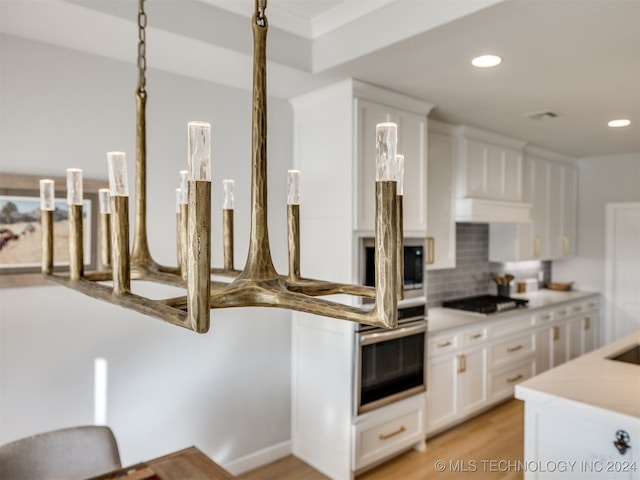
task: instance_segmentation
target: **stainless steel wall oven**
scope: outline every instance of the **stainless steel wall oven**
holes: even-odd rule
[[[356,414],[363,413],[426,390],[426,345],[427,323],[425,316],[425,305],[421,303],[417,305],[402,307],[398,310],[398,327],[392,330],[369,326],[361,325],[356,333],[354,397],[354,410]]]

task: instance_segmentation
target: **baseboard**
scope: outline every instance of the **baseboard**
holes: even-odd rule
[[[258,451],[228,462],[223,465],[224,468],[234,475],[238,475],[248,471],[254,469],[272,462],[289,455],[292,453],[292,444],[290,440],[286,441]]]

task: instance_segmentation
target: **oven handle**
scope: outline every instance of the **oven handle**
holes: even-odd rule
[[[359,344],[363,346],[384,341],[391,340],[402,337],[427,331],[427,321],[422,320],[391,330],[367,332],[358,334],[359,338]]]

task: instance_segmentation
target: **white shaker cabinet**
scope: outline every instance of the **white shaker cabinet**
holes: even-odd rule
[[[454,128],[448,125],[430,120],[428,138],[428,163],[427,214],[428,218],[427,231],[427,246],[426,262],[428,270],[455,268],[456,264],[455,190],[455,177],[456,173],[454,155],[455,147]]]
[[[526,223],[499,223],[490,225],[490,261],[501,262],[535,260],[557,260],[570,257],[575,254],[576,243],[577,191],[577,168],[569,157],[533,147],[527,147],[524,160],[523,193],[524,201],[531,204],[531,221]]]
[[[386,100],[370,100],[376,95],[370,88],[355,92],[359,95],[372,94],[367,98],[355,97],[356,120],[355,131],[355,141],[357,169],[357,212],[355,230],[367,234],[372,234],[375,228],[375,202],[376,124],[384,122],[395,122],[398,126],[398,153],[404,155],[405,160],[404,171],[404,197],[403,201],[404,217],[404,231],[406,237],[425,237],[427,233],[427,119],[426,112],[430,108],[418,103],[414,112],[382,103]]]
[[[458,178],[457,195],[460,199],[466,197],[516,202],[523,202],[523,196],[522,181],[523,157],[522,153],[525,143],[517,140],[466,126],[460,126],[458,130],[458,140],[460,148],[458,156]]]

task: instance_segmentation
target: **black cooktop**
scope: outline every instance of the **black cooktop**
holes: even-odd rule
[[[488,314],[513,310],[520,308],[525,308],[528,304],[528,300],[518,299],[503,296],[489,295],[481,295],[479,296],[467,297],[443,302],[442,307],[479,313],[484,314]]]

